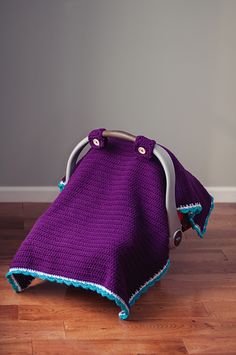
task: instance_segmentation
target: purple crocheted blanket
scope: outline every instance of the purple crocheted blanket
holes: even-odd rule
[[[119,315],[122,320],[129,316],[130,308],[140,296],[144,292],[165,274],[169,266],[169,242],[167,212],[165,206],[165,176],[161,163],[152,153],[155,141],[142,136],[137,137],[135,143],[124,141],[114,138],[102,138],[102,129],[92,131],[89,135],[90,149],[78,163],[67,185],[48,209],[37,221],[17,252],[6,276],[15,291],[20,292],[28,287],[35,277],[92,290],[114,301],[121,309]],[[197,179],[185,169],[172,153],[168,150],[174,164],[176,176],[176,205],[184,230],[191,226],[201,238],[204,235],[208,219],[213,206],[213,199]],[[140,146],[145,148],[145,154],[139,150]],[[94,138],[98,139],[99,145],[94,144]]]

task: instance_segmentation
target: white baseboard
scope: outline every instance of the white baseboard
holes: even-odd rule
[[[55,199],[59,192],[59,191],[58,187],[50,186],[25,186],[27,187],[19,186],[0,186],[0,202],[51,202]]]
[[[236,186],[220,186],[216,187],[206,187],[206,188],[210,194],[214,197],[215,202],[230,203],[235,203],[236,201]]]
[[[52,202],[56,197],[59,193],[58,187],[48,186],[32,186],[28,187],[18,186],[11,187],[13,186],[0,186],[0,202]],[[216,202],[221,202],[236,203],[236,186],[228,187],[222,186],[217,187],[205,187],[208,191],[214,198]]]

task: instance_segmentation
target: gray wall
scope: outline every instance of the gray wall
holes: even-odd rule
[[[236,141],[236,1],[200,0],[80,0],[76,1],[64,0],[0,0],[0,117],[1,121],[0,154],[1,163],[0,186],[55,185],[63,174],[67,158],[74,145],[92,129],[99,127],[122,129],[151,137],[172,149],[180,160],[206,185],[236,185],[236,171],[235,167]]]

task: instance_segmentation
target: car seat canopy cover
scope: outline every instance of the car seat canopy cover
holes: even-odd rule
[[[105,138],[101,135],[104,129],[97,129],[89,133],[90,150],[78,161],[68,182],[63,190],[45,212],[38,219],[16,253],[6,276],[15,291],[20,292],[27,288],[35,277],[92,290],[114,301],[120,308],[119,318],[125,319],[129,316],[130,308],[141,295],[167,272],[169,265],[169,233],[167,213],[165,206],[165,197],[166,181],[162,165],[152,152],[156,142],[143,136],[137,136],[135,143],[114,138]],[[165,148],[171,157],[175,168],[176,180],[175,190],[177,211],[184,217],[188,227],[192,227],[201,238],[205,234],[208,219],[213,206],[213,199],[197,179],[182,166],[172,152]]]

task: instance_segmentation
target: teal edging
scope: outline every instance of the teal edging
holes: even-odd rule
[[[153,286],[167,273],[170,266],[170,261],[169,258],[166,264],[162,270],[157,275],[152,278],[141,287],[138,292],[133,295],[130,299],[129,303],[130,307],[134,305],[134,304],[143,294],[147,292],[149,288]]]
[[[127,319],[129,315],[129,308],[121,298],[110,291],[109,291],[104,287],[100,285],[88,282],[84,282],[66,278],[61,277],[31,270],[28,271],[24,269],[13,269],[8,270],[10,271],[5,275],[8,281],[16,292],[20,292],[20,291],[15,283],[13,274],[22,274],[28,276],[32,276],[32,277],[50,281],[55,281],[59,283],[63,283],[69,286],[72,285],[75,287],[80,287],[91,290],[96,292],[102,296],[107,298],[115,302],[121,309],[119,313],[119,319],[123,320]]]
[[[14,280],[14,274],[21,274],[31,276],[37,278],[54,282],[63,283],[69,286],[72,285],[75,287],[80,287],[94,291],[106,298],[115,302],[121,309],[119,313],[119,317],[122,321],[128,318],[130,313],[129,309],[144,293],[148,291],[148,289],[156,284],[167,272],[169,268],[170,264],[170,260],[168,259],[167,263],[161,271],[155,276],[143,285],[135,295],[131,297],[129,303],[129,307],[126,304],[120,297],[107,290],[101,285],[69,279],[57,276],[31,270],[27,270],[19,268],[17,269],[10,269],[6,276],[8,281],[16,292],[20,292],[20,291]]]
[[[65,187],[66,184],[64,184],[66,183],[61,180],[58,184],[58,187],[60,191],[61,193]]]
[[[8,280],[8,281],[11,285],[15,292],[20,292],[20,291],[14,280],[12,276],[8,276],[8,273],[6,276]]]
[[[206,230],[210,216],[214,208],[214,199],[212,195],[211,197],[211,203],[209,211],[204,223],[203,229],[201,230],[199,226],[199,225],[196,224],[194,220],[194,217],[202,211],[202,206],[194,206],[187,208],[179,208],[178,211],[182,213],[188,214],[192,229],[196,231],[201,238],[203,238],[205,233],[206,233]]]

